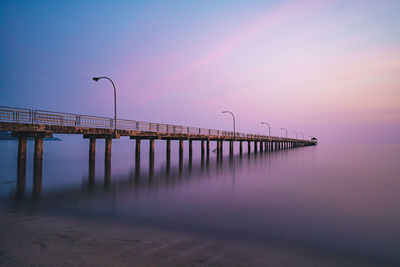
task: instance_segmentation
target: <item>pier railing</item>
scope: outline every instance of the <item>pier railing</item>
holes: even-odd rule
[[[0,106],[0,121],[18,123],[40,124],[49,125],[84,127],[98,128],[113,129],[115,126],[115,120],[111,118],[97,116],[83,115],[41,110],[35,110],[11,107]],[[234,136],[234,132],[212,129],[201,128],[184,126],[138,121],[133,120],[117,119],[116,123],[117,129],[126,130],[142,131],[187,134],[210,135],[225,136]],[[269,136],[264,135],[248,134],[236,132],[236,137],[260,138]],[[278,137],[270,137],[274,139],[278,139]]]

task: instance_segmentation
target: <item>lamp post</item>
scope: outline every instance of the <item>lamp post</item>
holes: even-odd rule
[[[236,137],[235,122],[235,119],[234,114],[230,111],[222,111],[222,113],[228,113],[232,115],[233,121],[234,135],[234,140]]]
[[[281,128],[282,131],[283,129],[286,133],[286,139],[288,137],[288,133],[286,128]]]
[[[270,127],[269,123],[263,122],[260,123],[268,126],[269,134],[270,137],[271,135]]]
[[[304,133],[300,132],[300,134],[302,135],[303,141],[304,139]]]
[[[296,134],[296,139],[298,139],[298,135],[296,131],[292,131]]]
[[[116,89],[114,83],[110,78],[102,76],[103,77],[92,77],[93,81],[97,82],[98,81],[101,79],[106,79],[110,81],[113,86],[114,92],[114,123],[115,135],[117,132],[117,114],[116,109],[117,111],[116,104]]]

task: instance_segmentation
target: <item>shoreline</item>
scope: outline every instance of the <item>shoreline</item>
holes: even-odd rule
[[[45,214],[38,212],[33,213],[27,210],[13,211],[7,208],[0,208],[0,266],[19,266],[23,265],[38,266],[108,266],[112,265],[125,266],[271,266],[395,266],[395,263],[387,262],[377,258],[350,253],[324,249],[283,241],[271,240],[262,244],[202,236],[190,233],[135,225],[124,224],[112,218],[79,218],[62,215]]]

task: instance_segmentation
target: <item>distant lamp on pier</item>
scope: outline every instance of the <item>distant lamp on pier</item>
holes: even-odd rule
[[[260,123],[268,126],[269,134],[269,136],[271,136],[271,132],[269,123],[265,122],[262,122]]]
[[[228,113],[232,115],[233,121],[234,136],[234,140],[236,137],[235,122],[235,118],[233,113],[230,111],[222,111],[222,113]]]
[[[93,81],[97,82],[101,79],[106,79],[110,81],[113,87],[114,91],[114,126],[115,136],[117,133],[117,119],[116,96],[116,88],[114,83],[110,78],[102,76],[103,77],[92,77]]]
[[[286,128],[281,128],[281,130],[284,130],[286,134],[286,139],[288,136],[288,132]]]
[[[296,137],[296,139],[298,139],[298,135],[296,131],[292,131],[295,133]]]
[[[302,138],[304,141],[304,133],[300,132],[301,136],[302,134]]]

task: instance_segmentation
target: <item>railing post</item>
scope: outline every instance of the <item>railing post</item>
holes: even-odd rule
[[[75,126],[79,126],[80,124],[80,115],[75,115],[76,119],[75,120]]]

